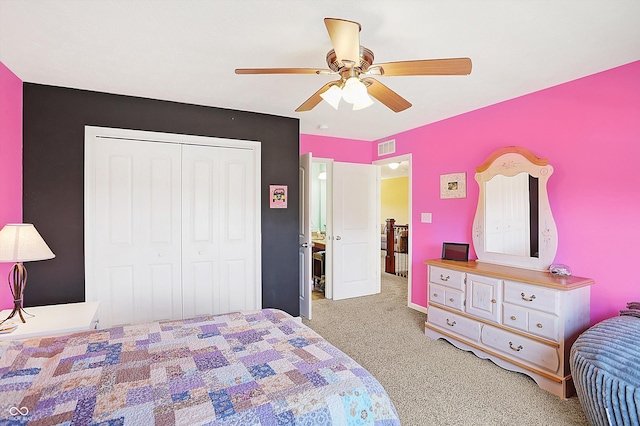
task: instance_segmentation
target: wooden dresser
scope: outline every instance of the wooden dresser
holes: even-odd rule
[[[568,398],[574,391],[569,365],[569,355],[572,343],[590,324],[590,286],[595,282],[591,279],[573,276],[563,277],[553,275],[545,271],[537,271],[473,261],[464,262],[437,259],[425,261],[428,267],[428,316],[425,325],[425,334],[433,339],[444,338],[460,349],[471,351],[481,358],[488,358],[501,367],[526,374],[533,378],[540,387],[562,398]]]

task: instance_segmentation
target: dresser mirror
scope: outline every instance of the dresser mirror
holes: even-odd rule
[[[481,165],[476,168],[475,178],[479,186],[479,195],[477,209],[473,227],[473,242],[478,261],[537,270],[546,270],[555,258],[558,243],[556,226],[551,211],[547,194],[547,182],[554,170],[547,159],[539,158],[525,148],[517,147],[505,147],[496,151]]]

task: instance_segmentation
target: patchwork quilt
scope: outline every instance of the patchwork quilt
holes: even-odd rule
[[[59,337],[0,342],[0,424],[23,425],[232,425],[400,425],[396,410],[380,383],[361,366],[310,329],[282,311],[268,309],[254,312],[234,313],[176,321],[157,322],[84,332]]]

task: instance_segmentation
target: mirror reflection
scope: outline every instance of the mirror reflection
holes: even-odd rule
[[[485,227],[486,231],[485,248],[486,252],[500,253],[519,256],[539,257],[538,226],[538,178],[534,177],[527,173],[523,172],[514,176],[496,175],[485,183]]]
[[[314,235],[324,235],[326,232],[327,221],[326,212],[327,200],[326,185],[327,167],[326,163],[312,162],[311,181],[311,204],[312,208],[311,215],[311,229]]]

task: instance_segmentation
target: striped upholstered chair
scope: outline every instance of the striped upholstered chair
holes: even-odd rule
[[[571,350],[570,365],[577,394],[587,417],[593,425],[625,425],[640,426],[640,318],[635,316],[618,316],[603,321],[593,326],[578,337]]]

